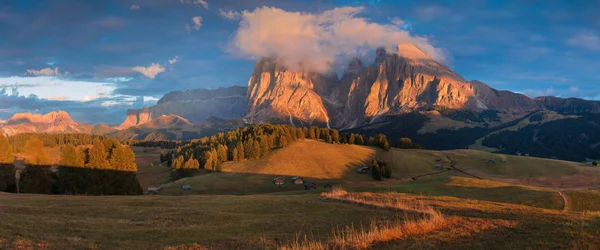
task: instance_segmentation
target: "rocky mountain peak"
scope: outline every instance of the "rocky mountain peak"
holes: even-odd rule
[[[417,60],[422,59],[429,60],[433,60],[432,58],[413,44],[411,43],[401,43],[397,45],[398,51],[398,55],[412,60]]]

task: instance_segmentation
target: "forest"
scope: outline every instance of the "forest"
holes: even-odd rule
[[[26,193],[59,194],[104,195],[142,194],[142,189],[136,177],[137,168],[134,152],[130,148],[111,138],[81,134],[24,134],[8,138],[0,134],[0,191]],[[60,160],[57,166],[53,164],[48,147],[60,147]],[[20,152],[24,157],[24,169],[16,167],[14,153]]]
[[[296,140],[305,139],[321,140],[330,143],[337,143],[375,146],[386,150],[390,150],[390,143],[385,135],[379,134],[373,137],[366,137],[360,134],[346,133],[341,134],[335,129],[321,128],[314,126],[310,127],[296,128],[286,125],[277,125],[268,124],[264,125],[254,125],[194,140],[176,150],[168,151],[161,154],[161,160],[173,169],[174,179],[192,176],[196,169],[201,168],[211,171],[220,171],[221,164],[228,161],[241,161],[247,159],[257,159],[275,149],[285,147]],[[401,138],[394,146],[401,148],[421,148],[419,144],[414,143],[408,138]]]

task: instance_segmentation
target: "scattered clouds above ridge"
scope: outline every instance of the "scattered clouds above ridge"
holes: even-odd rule
[[[297,69],[302,65],[307,69],[322,72],[329,71],[337,58],[356,54],[382,46],[388,47],[389,51],[393,51],[398,43],[411,42],[433,58],[444,63],[445,58],[441,50],[430,44],[427,38],[412,35],[408,32],[393,24],[381,24],[372,22],[365,18],[356,16],[365,9],[361,7],[349,7],[337,8],[318,14],[314,14],[298,12],[289,12],[275,7],[261,7],[251,11],[242,11],[242,20],[231,44],[232,52],[252,58],[275,56],[281,57],[288,68]]]
[[[567,40],[567,44],[574,47],[579,47],[592,51],[599,52],[600,50],[600,37],[597,33],[590,31],[581,31],[575,36]]]
[[[30,75],[37,76],[58,76],[60,75],[59,71],[57,67],[53,68],[55,69],[49,68],[44,68],[39,70],[27,69],[26,73]]]
[[[222,17],[226,19],[233,20],[237,20],[241,18],[241,13],[237,11],[230,10],[228,11],[224,11],[223,9],[219,9],[219,15]]]
[[[202,5],[205,9],[208,9],[208,3],[204,0],[180,0],[181,3],[192,4],[194,4],[198,6]]]
[[[147,67],[139,66],[133,67],[131,70],[138,72],[150,79],[154,79],[157,75],[163,72],[165,72],[165,68],[161,66],[162,65],[156,63],[152,63],[151,65]]]

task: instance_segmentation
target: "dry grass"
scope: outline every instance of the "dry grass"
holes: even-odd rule
[[[269,155],[257,160],[250,160],[239,162],[228,162],[224,164],[222,168],[224,172],[248,173],[274,175],[301,176],[320,179],[369,179],[369,176],[359,175],[354,172],[355,167],[371,161],[375,154],[375,148],[354,145],[340,144],[330,144],[313,140],[300,140],[287,147],[273,151]]]
[[[357,228],[353,225],[338,229],[333,231],[332,237],[325,241],[313,240],[305,236],[301,241],[299,237],[288,245],[281,247],[281,249],[288,250],[321,249],[367,249],[378,243],[386,242],[406,238],[410,236],[425,234],[442,228],[447,225],[445,216],[431,207],[423,204],[424,203],[411,204],[394,199],[390,196],[377,197],[371,196],[367,193],[349,193],[341,188],[337,187],[329,192],[322,193],[321,197],[324,199],[329,199],[381,209],[390,209],[400,213],[400,217],[391,219],[390,221],[380,222],[372,221],[368,227],[362,227]]]

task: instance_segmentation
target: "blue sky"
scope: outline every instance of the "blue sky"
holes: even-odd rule
[[[495,88],[524,93],[533,97],[543,95],[600,99],[600,15],[596,15],[600,5],[597,1],[526,1],[442,0],[438,1],[396,0],[117,0],[86,1],[64,0],[12,0],[0,2],[0,89],[0,120],[7,119],[15,112],[46,112],[59,109],[66,110],[77,120],[84,122],[117,124],[124,118],[126,109],[151,105],[168,91],[201,88],[213,88],[246,84],[258,57],[275,53],[284,53],[291,58],[298,57],[315,62],[336,58],[341,65],[347,56],[373,49],[374,43],[389,43],[405,39],[419,42],[466,79],[483,81]],[[296,21],[301,19],[313,25],[320,18],[326,19],[326,24],[339,23],[340,27],[358,21],[367,24],[362,39],[335,34],[317,33],[328,38],[319,38],[319,51],[295,50],[299,47],[314,47],[303,34],[283,31],[293,29]],[[344,44],[338,40],[353,40]],[[326,57],[317,57],[325,51]],[[244,22],[257,25],[244,26]]]

